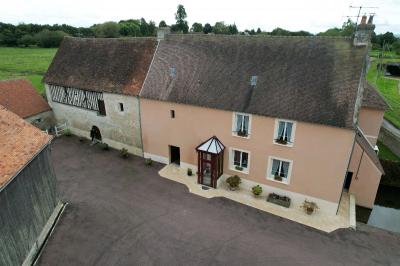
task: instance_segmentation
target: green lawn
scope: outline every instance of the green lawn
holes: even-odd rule
[[[395,154],[386,146],[381,142],[379,141],[378,140],[377,145],[379,148],[379,158],[383,160],[393,161],[400,162],[400,158]]]
[[[20,48],[0,47],[0,80],[6,79],[21,78],[23,77],[29,79],[37,89],[40,92],[42,92],[44,88],[41,80],[53,58],[56,52],[57,48],[44,49],[46,48]]]
[[[390,51],[385,51],[384,56],[382,57],[387,58],[400,58],[400,55],[395,53],[396,52]],[[370,56],[373,57],[378,57],[382,52],[383,51],[377,50],[371,50],[370,52]]]
[[[392,108],[393,109],[385,111],[385,118],[398,128],[400,128],[400,99],[399,88],[400,90],[399,80],[397,80],[385,77],[382,73],[378,73],[377,69],[377,65],[378,61],[374,59],[371,63],[369,70],[367,74],[367,79],[370,83],[375,85],[379,90],[385,98]],[[386,58],[383,62],[388,61],[394,61]]]

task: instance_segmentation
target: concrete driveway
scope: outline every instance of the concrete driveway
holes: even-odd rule
[[[126,160],[118,157],[118,151],[102,151],[98,146],[90,147],[88,142],[80,143],[76,137],[64,137],[53,141],[53,160],[59,184],[60,197],[69,203],[47,244],[39,260],[39,265],[265,265],[269,264],[284,265],[332,265],[336,264],[357,265],[398,265],[400,261],[400,235],[380,230],[339,230],[329,234],[316,230],[223,198],[206,199],[189,193],[185,186],[162,178],[157,173],[163,165],[155,164],[150,167],[145,166],[142,158],[132,157]]]

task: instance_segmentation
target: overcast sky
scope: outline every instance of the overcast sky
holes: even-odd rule
[[[124,19],[144,17],[147,21],[152,20],[157,23],[161,20],[165,20],[169,24],[174,23],[177,4],[184,4],[188,17],[189,26],[194,22],[207,23],[213,24],[217,21],[223,21],[227,23],[236,23],[240,31],[259,27],[263,30],[270,31],[275,28],[280,27],[290,30],[305,30],[315,33],[326,30],[331,27],[339,26],[348,18],[344,17],[357,15],[358,9],[349,9],[350,5],[375,6],[379,9],[364,9],[362,13],[369,13],[373,12],[377,14],[375,21],[377,33],[391,31],[400,35],[400,0],[366,0],[362,1],[338,0],[282,0],[278,1],[258,0],[243,0],[239,1],[233,0],[143,0],[138,1],[110,0],[104,1],[98,0],[1,0],[0,21],[15,24],[21,23],[60,24],[64,23],[76,26],[86,26],[107,21],[117,21]]]

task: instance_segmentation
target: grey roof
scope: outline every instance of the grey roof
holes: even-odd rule
[[[62,42],[44,78],[44,82],[55,85],[80,88],[84,89],[131,95],[138,95],[146,75],[157,45],[156,38],[117,38],[113,39],[93,38],[75,38],[67,37]]]
[[[362,103],[362,107],[366,107],[371,108],[385,110],[389,108],[389,106],[382,95],[380,94],[374,86],[367,82],[365,82],[363,97]]]
[[[384,170],[376,153],[370,143],[366,138],[359,128],[357,128],[355,137],[356,141],[364,151],[374,164],[379,170],[382,174],[384,174]]]
[[[255,114],[310,122],[348,128],[353,128],[353,116],[358,86],[366,53],[366,47],[353,47],[351,39],[344,38],[314,37],[263,37],[207,35],[168,35],[159,45],[140,95],[145,98]],[[257,76],[257,83],[254,87],[250,85],[251,76]],[[176,75],[170,75],[170,68],[175,68]]]

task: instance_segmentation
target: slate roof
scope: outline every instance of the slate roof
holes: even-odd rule
[[[25,118],[47,111],[52,110],[48,104],[40,94],[36,90],[31,83],[31,82],[25,79],[16,79],[14,80],[8,80],[0,81],[0,105],[2,105],[11,111],[23,118]]]
[[[130,95],[138,95],[146,75],[157,44],[156,38],[76,38],[66,37],[61,44],[52,63],[43,79],[45,83],[62,86],[79,88],[89,90],[107,92]]]
[[[366,52],[366,47],[353,47],[351,39],[345,38],[317,37],[288,37],[197,35],[168,35],[165,40],[160,41],[146,80],[140,95],[145,98],[226,110],[283,118],[347,128],[353,128],[353,116],[358,87]],[[256,86],[250,86],[251,76],[258,76]]]
[[[359,128],[357,128],[355,137],[356,141],[361,147],[375,165],[384,176],[384,170],[376,153],[370,143],[363,134]]]
[[[21,169],[46,145],[51,141],[51,136],[44,133],[4,107],[0,105],[0,188],[4,185]]]
[[[380,94],[374,86],[367,82],[365,82],[363,97],[362,103],[362,107],[366,107],[371,108],[385,110],[389,108],[389,106],[382,95]]]

